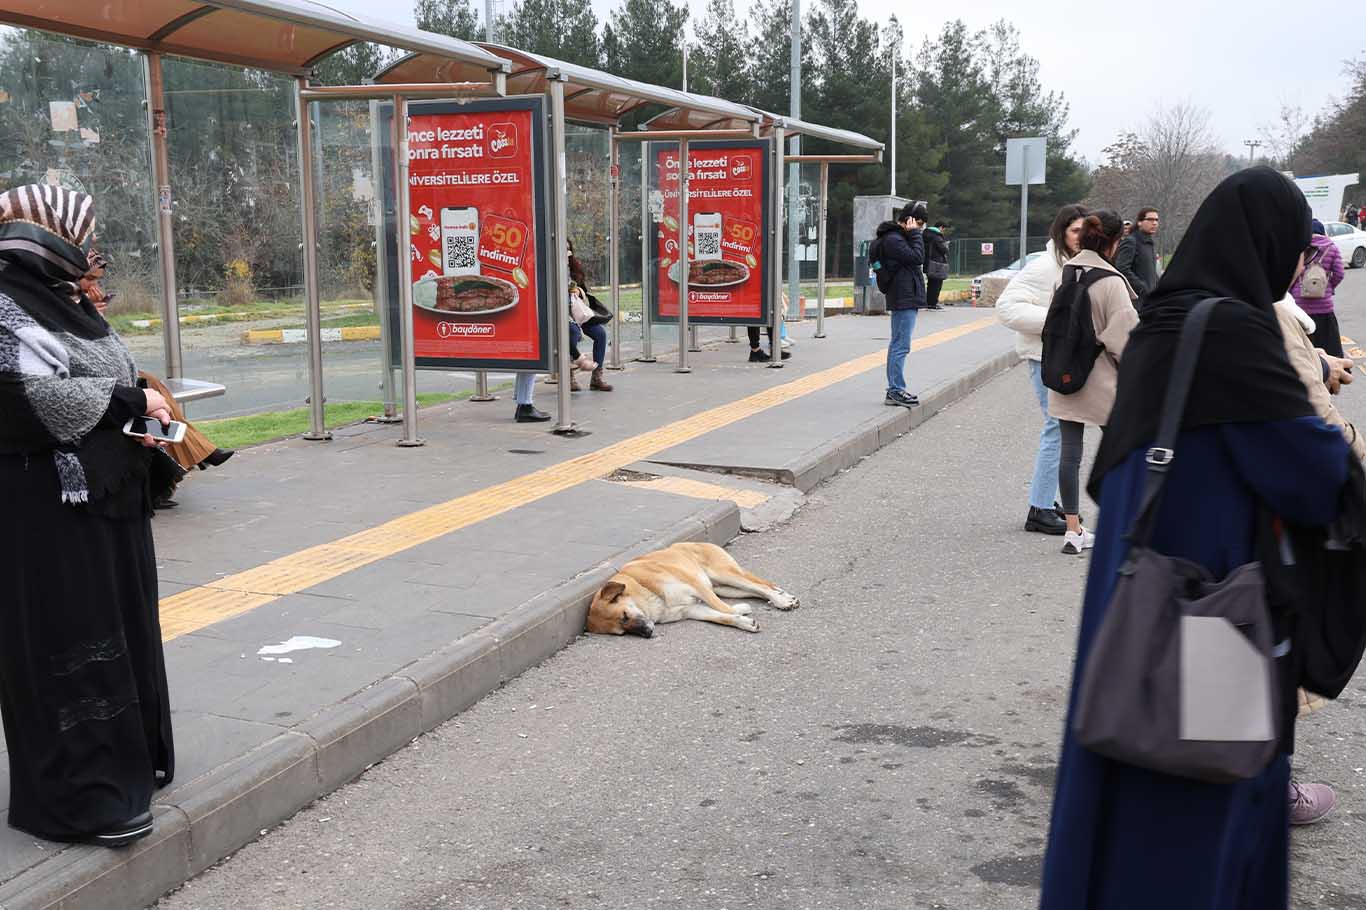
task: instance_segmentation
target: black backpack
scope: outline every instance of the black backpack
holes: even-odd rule
[[[889,295],[892,289],[896,268],[894,264],[882,262],[884,236],[880,235],[872,241],[868,252],[870,268],[874,271],[878,290],[885,295]]]
[[[1106,277],[1120,277],[1111,272],[1097,267],[1084,272],[1079,266],[1064,266],[1062,281],[1052,297],[1042,333],[1043,349],[1041,365],[1041,380],[1046,387],[1062,394],[1074,394],[1083,388],[1103,347],[1096,338],[1089,294],[1090,287]]]

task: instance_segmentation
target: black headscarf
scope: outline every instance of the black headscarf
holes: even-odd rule
[[[1122,355],[1116,398],[1090,480],[1089,492],[1098,497],[1100,479],[1136,450],[1154,443],[1178,339],[1188,311],[1206,297],[1229,297],[1239,302],[1219,304],[1211,314],[1181,427],[1188,429],[1222,423],[1275,421],[1313,415],[1306,392],[1290,364],[1273,307],[1289,290],[1299,256],[1310,244],[1311,211],[1301,191],[1287,178],[1270,168],[1258,166],[1225,179],[1202,203],[1168,268],[1140,310],[1140,322],[1131,335]]]

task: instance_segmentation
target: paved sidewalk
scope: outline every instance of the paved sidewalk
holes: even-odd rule
[[[617,392],[574,394],[574,418],[588,435],[561,439],[541,425],[515,425],[509,395],[494,403],[458,402],[420,412],[420,449],[397,449],[398,427],[366,424],[340,430],[331,444],[293,440],[243,451],[223,468],[192,475],[177,496],[182,506],[155,519],[178,761],[176,783],[157,795],[157,833],[127,852],[64,848],[0,827],[0,907],[139,907],[197,873],[576,638],[590,596],[625,558],[683,538],[726,542],[742,530],[768,527],[799,507],[803,494],[1013,364],[1012,335],[994,324],[990,310],[956,309],[922,316],[910,365],[911,384],[926,404],[915,412],[883,406],[881,356],[889,329],[885,317],[828,319],[828,338],[817,341],[811,321],[793,326],[794,356],[782,370],[746,363],[746,346],[717,343],[692,358],[694,372],[683,377],[662,361],[610,375]],[[542,407],[553,406],[554,386],[539,385]]]

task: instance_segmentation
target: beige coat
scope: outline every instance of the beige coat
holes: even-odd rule
[[[1114,274],[1119,280],[1104,279],[1092,286],[1089,291],[1093,323],[1097,339],[1104,347],[1082,389],[1074,394],[1065,395],[1049,390],[1048,413],[1054,418],[1097,426],[1105,426],[1115,399],[1119,362],[1130,333],[1138,323],[1138,314],[1132,303],[1137,298],[1127,281],[1116,268],[1094,251],[1084,250],[1067,263],[1088,270],[1098,268]]]
[[[1336,408],[1323,381],[1322,363],[1309,335],[1313,325],[1312,317],[1304,313],[1291,297],[1288,296],[1274,306],[1290,361],[1305,388],[1315,413],[1331,426],[1338,428],[1343,434],[1356,458],[1366,460],[1366,442],[1351,423],[1346,420]]]

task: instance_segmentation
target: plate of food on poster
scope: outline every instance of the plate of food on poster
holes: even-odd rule
[[[749,280],[751,274],[748,266],[743,263],[726,260],[694,260],[689,267],[689,287],[715,289],[733,287],[743,284]],[[676,285],[679,281],[681,262],[673,262],[668,269],[668,277]]]
[[[496,276],[482,274],[458,276],[426,276],[413,285],[413,303],[419,308],[440,316],[487,316],[510,310],[519,303],[519,289],[515,283]]]

